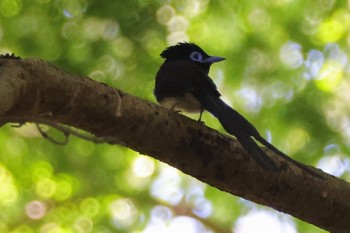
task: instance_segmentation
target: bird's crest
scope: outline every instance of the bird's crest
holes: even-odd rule
[[[180,42],[175,45],[167,47],[160,55],[162,58],[167,59],[182,59],[185,57],[189,57],[190,54],[195,51],[199,52],[206,57],[209,57],[209,55],[204,52],[200,47],[193,43],[187,42]]]

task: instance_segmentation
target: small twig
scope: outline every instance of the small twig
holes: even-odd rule
[[[70,134],[66,131],[61,131],[63,132],[65,136],[65,140],[61,142],[51,137],[44,131],[42,129],[40,125],[41,124],[35,123],[38,130],[43,137],[44,138],[49,141],[55,144],[60,145],[66,145],[69,141],[69,136]]]
[[[25,123],[26,122],[17,122],[16,124],[12,124],[11,127],[15,128],[19,128],[23,126]]]
[[[97,137],[93,135],[85,135],[67,126],[65,126],[49,120],[34,116],[23,117],[11,116],[3,116],[5,117],[0,117],[0,126],[1,126],[7,123],[17,123],[19,124],[14,126],[17,128],[23,126],[26,122],[33,123],[35,123],[41,135],[46,139],[56,144],[61,145],[65,145],[68,143],[69,139],[69,135],[72,135],[85,140],[91,141],[95,143],[114,143],[122,145],[124,145],[125,144],[113,138],[106,137],[104,138]],[[40,124],[47,125],[56,129],[63,132],[65,136],[65,140],[62,142],[60,142],[54,139],[47,135],[47,133],[43,131],[41,127],[39,126]]]

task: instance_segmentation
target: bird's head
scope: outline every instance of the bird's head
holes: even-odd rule
[[[164,50],[160,55],[160,56],[169,61],[172,60],[177,60],[192,61],[199,65],[208,74],[211,63],[212,64],[223,60],[226,59],[222,57],[212,56],[209,55],[205,52],[200,47],[193,43],[183,42],[181,42],[177,44],[169,47]]]

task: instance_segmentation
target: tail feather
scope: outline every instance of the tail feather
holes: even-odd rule
[[[262,167],[267,170],[272,171],[277,171],[278,169],[276,165],[272,159],[266,155],[266,153],[261,149],[263,148],[259,147],[251,137],[247,137],[245,136],[243,137],[237,137],[237,138],[242,145],[257,163]]]
[[[196,96],[204,108],[216,117],[217,117],[220,122],[226,131],[236,137],[245,149],[246,151],[250,153],[254,160],[262,167],[267,170],[272,171],[276,171],[277,167],[273,160],[269,157],[266,154],[256,143],[251,137],[252,134],[258,133],[254,126],[250,124],[247,120],[236,111],[230,107],[218,97],[214,96]]]
[[[265,152],[257,144],[252,138],[252,137],[284,159],[287,160],[311,175],[319,178],[323,177],[305,165],[294,160],[279,150],[267,141],[262,137],[254,126],[240,114],[229,106],[217,96],[200,95],[196,97],[205,109],[218,118],[218,119],[226,131],[237,138],[248,153],[249,152],[255,161],[261,166],[267,170],[272,171],[276,171],[277,167],[271,158],[267,156]]]
[[[323,179],[323,178],[320,174],[313,170],[309,167],[295,160],[294,160],[282,152],[274,146],[271,144],[265,139],[259,135],[259,137],[256,137],[254,138],[269,149],[273,151],[278,155],[288,161],[292,163],[307,173],[313,176]]]

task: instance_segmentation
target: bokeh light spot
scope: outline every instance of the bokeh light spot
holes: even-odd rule
[[[112,222],[114,226],[118,229],[126,229],[128,228],[135,222],[138,212],[133,202],[129,199],[118,199],[111,203],[109,206],[110,213],[112,218]]]
[[[181,31],[182,32],[175,32],[171,33],[167,36],[167,40],[168,44],[172,44],[171,45],[178,43],[176,42],[185,41],[189,41],[189,37],[186,33]]]
[[[173,215],[169,208],[164,206],[159,205],[154,207],[153,207],[151,211],[151,215],[152,221],[160,223],[169,221],[172,217]]]
[[[309,80],[314,77],[317,76],[324,63],[324,57],[323,53],[317,50],[310,50],[308,54],[305,63],[306,72],[305,74],[305,78]]]
[[[160,24],[167,25],[171,19],[175,16],[175,10],[171,7],[173,6],[168,5],[164,5],[160,8],[159,8],[156,14],[157,14],[157,20]]]
[[[349,158],[342,156],[337,152],[338,153],[334,154],[321,158],[317,165],[317,166],[325,172],[338,177],[344,174],[344,172],[345,172],[350,170],[349,168],[350,162]]]
[[[105,40],[109,40],[113,39],[117,37],[119,33],[120,27],[118,23],[118,22],[110,20],[109,20],[105,22],[104,23],[104,28],[102,36]]]
[[[248,87],[244,87],[239,91],[237,92],[241,99],[245,101],[244,106],[244,107],[247,111],[254,112],[259,112],[261,108],[262,103],[262,99],[257,91],[253,88]]]
[[[346,29],[344,23],[333,18],[330,19],[325,21],[319,25],[318,30],[316,34],[316,38],[322,43],[336,42],[337,41],[346,33]]]
[[[74,223],[74,229],[79,233],[88,233],[92,231],[93,227],[93,223],[92,219],[86,216],[80,216]]]
[[[203,197],[201,198],[196,198],[194,201],[193,212],[198,216],[202,218],[206,218],[210,216],[212,212],[212,206],[211,202],[206,199]]]
[[[68,18],[79,17],[81,17],[84,12],[85,12],[87,5],[86,0],[59,0],[61,1],[57,1],[57,3],[62,10],[64,16]]]
[[[27,216],[31,219],[32,219],[36,220],[41,218],[45,216],[46,212],[47,209],[46,204],[41,201],[36,200],[28,203],[25,207],[25,211]]]
[[[133,164],[133,171],[137,177],[148,177],[152,175],[154,173],[155,169],[154,160],[153,160],[150,158],[143,156],[139,156],[141,157],[136,158]]]
[[[330,60],[325,62],[318,75],[314,80],[315,83],[317,87],[321,90],[325,92],[331,92],[335,90],[337,88],[341,81],[343,77],[343,69],[342,65],[335,61]]]
[[[7,17],[11,17],[15,16],[20,12],[22,7],[22,4],[21,0],[2,0],[0,4],[0,10],[3,16]]]
[[[285,142],[286,141],[288,145],[288,153],[292,154],[301,149],[302,149],[309,140],[309,137],[308,132],[301,128],[295,128],[291,130],[287,134]]]
[[[184,17],[180,16],[174,16],[174,17],[170,19],[168,26],[168,30],[171,32],[185,32],[188,28],[190,24],[188,20]]]
[[[83,31],[84,37],[92,41],[100,39],[109,40],[115,39],[118,36],[120,28],[118,22],[111,20],[103,20],[96,18],[92,17],[85,20],[83,26]]]
[[[52,179],[46,178],[42,178],[37,182],[36,187],[36,193],[40,196],[44,198],[52,197],[55,192],[56,188],[56,184]]]
[[[73,188],[74,184],[73,182],[73,178],[66,174],[60,174],[55,180],[55,186],[60,188],[55,189],[54,198],[59,201],[62,201],[67,199],[71,197],[73,193]]]
[[[5,205],[10,205],[16,202],[18,197],[18,191],[13,180],[13,178],[10,172],[0,165],[0,181],[1,185],[0,194],[0,204]]]
[[[67,22],[65,23],[64,23],[61,30],[61,34],[65,39],[69,39],[73,38],[77,36],[79,31],[79,26],[74,22]]]
[[[193,218],[184,216],[180,216],[172,219],[169,224],[168,229],[166,232],[174,233],[176,232],[193,233],[202,232],[206,232],[206,230],[201,222]]]
[[[92,217],[97,215],[101,209],[100,204],[95,198],[86,198],[81,202],[80,207],[81,210],[84,214]]]
[[[49,163],[45,161],[37,161],[33,163],[31,169],[32,176],[34,180],[38,180],[42,178],[46,178],[51,177],[53,173],[53,169],[50,163]]]
[[[257,9],[252,10],[249,15],[248,18],[250,24],[254,29],[256,31],[260,31],[269,28],[270,24],[271,24],[271,20],[269,15],[265,10],[257,8]]]
[[[114,53],[118,56],[122,58],[126,58],[130,56],[132,54],[133,50],[133,43],[128,39],[124,37],[119,37],[112,42],[112,48]]]
[[[236,223],[234,228],[234,232],[241,233],[263,232],[274,233],[297,233],[293,224],[289,221],[282,221],[275,215],[267,211],[252,211],[244,216],[239,218]]]
[[[280,58],[283,63],[289,68],[294,69],[300,67],[303,63],[303,57],[300,44],[294,42],[290,42],[290,41],[286,43],[285,43],[280,50]]]
[[[181,187],[181,183],[180,185],[181,180],[177,170],[175,169],[165,165],[159,175],[154,181],[152,184],[151,189],[151,195],[155,198],[164,201],[173,205],[175,205],[179,203],[180,202],[184,195],[184,191]]]

